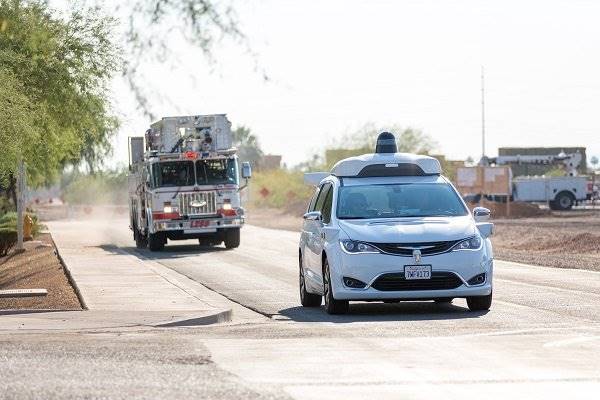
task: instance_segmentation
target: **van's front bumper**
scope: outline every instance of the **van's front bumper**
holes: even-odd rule
[[[426,290],[404,291],[380,291],[370,287],[366,289],[352,289],[344,287],[342,283],[337,289],[334,289],[334,295],[337,300],[354,300],[358,301],[371,300],[380,300],[391,299],[408,300],[412,299],[417,300],[423,300],[439,298],[463,298],[473,296],[482,296],[489,295],[492,291],[492,286],[490,282],[483,285],[469,287],[463,285],[455,289],[443,290]]]
[[[384,254],[348,254],[339,247],[333,251],[328,252],[333,290],[336,299],[345,300],[422,299],[429,299],[447,297],[460,298],[464,297],[489,295],[492,291],[493,267],[493,259],[489,256],[491,252],[488,241],[484,241],[481,249],[475,250],[452,251],[432,256],[423,256],[420,263],[416,263],[412,257],[408,257]],[[404,274],[404,267],[409,265],[430,265],[433,273],[440,272],[453,274],[460,279],[461,284],[455,288],[449,289],[419,290],[378,290],[373,286],[382,275],[389,274]],[[346,286],[343,281],[344,277],[356,279],[366,284],[365,288],[351,288]],[[472,278],[484,272],[486,276],[484,283],[471,285],[467,282]]]

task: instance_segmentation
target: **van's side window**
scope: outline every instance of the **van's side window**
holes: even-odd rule
[[[324,223],[328,224],[331,220],[332,207],[333,191],[332,187],[330,187],[330,188],[327,192],[322,210],[321,209],[322,214],[322,218]]]
[[[321,186],[321,189],[318,197],[316,202],[314,211],[321,211],[322,213],[324,203],[328,193],[330,192],[331,188],[331,183],[326,183]]]
[[[315,210],[315,207],[318,196],[320,189],[321,188],[316,188],[314,195],[313,195],[308,207],[307,212],[311,212]]]

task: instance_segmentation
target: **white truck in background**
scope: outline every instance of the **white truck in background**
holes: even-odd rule
[[[246,186],[251,174],[250,163],[243,163],[240,168],[236,150],[232,145],[231,125],[225,114],[165,117],[151,125],[144,137],[130,137],[129,209],[130,213],[130,227],[137,247],[159,252],[169,240],[199,239],[200,245],[217,245],[223,242],[228,249],[238,247],[240,243],[240,229],[244,223],[244,213],[240,193]],[[240,186],[240,178],[245,180],[245,184]]]
[[[495,165],[523,164],[562,165],[565,171],[565,176],[560,177],[538,176],[531,176],[517,177],[513,179],[512,196],[513,201],[534,202],[546,202],[552,210],[569,210],[576,204],[590,199],[591,195],[588,190],[588,179],[578,175],[577,169],[582,161],[582,156],[579,152],[566,154],[562,152],[557,155],[505,155],[487,159],[487,163]]]

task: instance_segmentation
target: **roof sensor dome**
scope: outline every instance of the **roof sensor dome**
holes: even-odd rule
[[[392,133],[388,132],[383,132],[378,135],[375,153],[379,154],[384,153],[397,153],[397,146],[395,137]]]

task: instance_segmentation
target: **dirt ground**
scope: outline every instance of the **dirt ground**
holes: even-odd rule
[[[500,218],[494,220],[495,226],[495,232],[492,238],[495,255],[497,259],[558,268],[574,268],[600,271],[600,210],[556,212],[544,211],[540,217],[506,219]],[[275,229],[300,230],[302,221],[301,215],[291,215],[276,209],[251,208],[247,212],[247,223]]]
[[[495,220],[495,233],[492,239],[494,245],[495,257],[499,259],[537,265],[562,268],[576,268],[600,271],[600,210],[553,212],[550,217],[514,219],[503,219]]]
[[[42,233],[33,241],[25,243],[26,252],[17,254],[13,251],[8,256],[0,258],[0,289],[47,289],[49,295],[42,297],[21,298],[9,299],[0,299],[0,310],[19,309],[47,309],[80,310],[81,306],[75,292],[69,283],[62,266],[55,252],[50,234]]]

